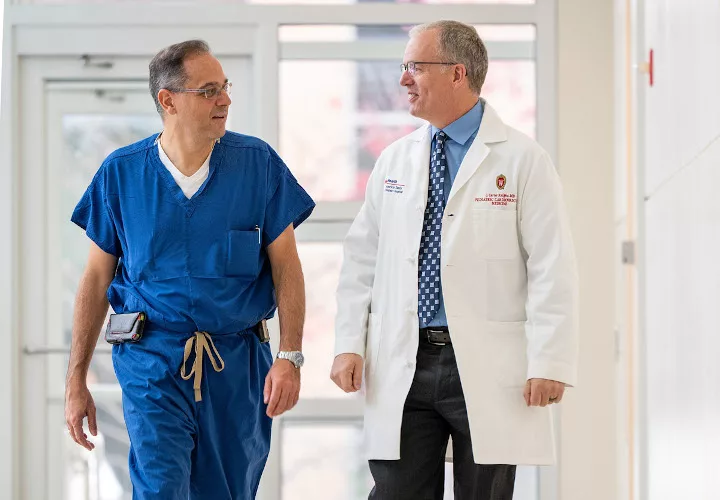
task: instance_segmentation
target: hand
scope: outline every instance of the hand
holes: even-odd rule
[[[336,385],[347,393],[358,391],[361,387],[362,382],[363,364],[363,359],[360,355],[352,353],[344,353],[336,356],[331,369],[331,373],[330,377]]]
[[[87,386],[84,382],[83,384],[68,385],[66,388],[65,399],[65,414],[66,422],[71,438],[78,444],[90,451],[94,449],[95,445],[91,442],[87,440],[87,436],[83,430],[83,420],[87,416],[89,430],[93,436],[97,436],[96,407],[94,401]]]
[[[269,417],[274,418],[293,408],[298,403],[301,382],[300,371],[291,361],[284,359],[277,359],[271,368],[265,380],[264,395],[264,403],[268,405],[266,413]]]
[[[527,406],[537,406],[544,407],[550,404],[556,403],[560,403],[563,397],[565,387],[564,383],[556,381],[544,379],[533,378],[527,381],[524,391],[524,396]]]

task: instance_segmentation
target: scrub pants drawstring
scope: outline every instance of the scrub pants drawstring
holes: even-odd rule
[[[194,374],[195,376],[193,384],[195,397],[195,401],[198,402],[202,400],[201,391],[201,383],[203,371],[203,356],[206,351],[209,359],[215,371],[220,373],[224,368],[224,362],[218,352],[210,335],[206,332],[195,332],[193,336],[188,339],[185,345],[183,363],[181,369],[181,377],[185,380],[189,380]],[[195,345],[195,358],[189,373],[186,373],[186,365],[192,352],[193,344]]]

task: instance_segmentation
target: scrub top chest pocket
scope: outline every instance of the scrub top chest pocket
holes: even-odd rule
[[[256,226],[253,230],[232,230],[228,231],[228,251],[226,265],[226,275],[239,278],[253,279],[257,277],[259,270],[260,255],[262,236],[260,227]]]

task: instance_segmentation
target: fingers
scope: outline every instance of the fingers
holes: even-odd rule
[[[271,409],[270,404],[268,407],[268,415],[272,418],[279,416],[293,408],[297,403],[299,399],[299,388],[295,387],[288,387],[286,383],[284,388],[281,384],[276,383],[275,386],[278,393],[277,402],[276,406]],[[271,402],[274,400],[271,396]]]
[[[264,391],[263,389],[264,404],[268,404],[269,401],[272,388],[272,380],[269,372],[265,380]]]
[[[564,385],[559,383],[554,383],[556,386],[552,392],[551,398],[555,398],[551,401],[551,403],[556,404],[560,403],[562,401],[564,394]]]
[[[361,388],[362,383],[363,361],[361,356],[354,354],[341,354],[336,357],[331,370],[331,378],[335,384],[345,392],[355,392]]]
[[[526,406],[530,406],[530,395],[531,389],[530,391],[531,384],[529,380],[528,380],[525,385],[523,393],[523,396],[526,403]]]
[[[540,379],[531,379],[527,381],[524,394],[527,406],[536,406],[545,407],[551,404],[557,404],[562,400],[564,393],[564,384],[555,381]],[[528,390],[529,392],[529,400],[528,397]]]
[[[288,406],[287,410],[294,408],[297,404],[299,400],[300,390],[300,384],[298,383],[289,394]]]
[[[339,387],[346,392],[355,392],[353,385],[353,376],[351,370],[344,370],[339,376],[340,382]]]
[[[290,409],[290,399],[292,396],[288,390],[283,390],[280,399],[280,401],[276,410],[275,417],[282,415],[285,412]]]
[[[97,436],[96,408],[93,401],[91,400],[88,405],[87,414],[89,431],[93,436]]]
[[[352,375],[353,381],[353,386],[356,391],[360,390],[362,383],[363,365],[362,361],[354,364],[353,377]]]
[[[277,411],[278,405],[280,401],[282,391],[280,385],[281,384],[273,384],[270,392],[266,414],[271,418],[275,416]]]
[[[280,360],[272,366],[267,376],[264,393],[267,406],[266,414],[272,418],[279,416],[294,407],[298,403],[301,383],[300,371],[294,367],[291,363],[285,360]]]
[[[330,377],[335,384],[341,389],[346,392],[351,392],[353,383],[352,382],[352,374],[349,370],[344,367],[340,368],[333,366],[333,370]]]
[[[87,436],[84,432],[82,423],[84,419],[80,418],[72,422],[71,425],[73,438],[75,442],[90,451],[94,450],[94,445],[87,440]]]
[[[88,419],[88,424],[92,435],[97,435],[96,409],[91,395],[85,386],[67,386],[66,391],[65,416],[66,422],[70,437],[78,444],[90,451],[94,449],[95,445],[91,442],[87,440],[87,436],[83,429],[83,422],[86,416]]]
[[[530,406],[541,406],[542,401],[541,396],[542,398],[541,390],[535,385],[531,383],[530,396]]]
[[[77,439],[75,435],[75,432],[73,426],[68,419],[67,421],[66,419],[67,428],[70,436],[72,440],[78,444],[80,444]]]

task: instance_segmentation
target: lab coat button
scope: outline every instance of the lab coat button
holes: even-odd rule
[[[414,362],[410,361],[407,361],[406,363],[406,367],[410,369],[413,369],[414,367]]]

